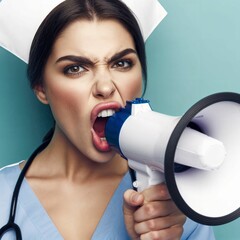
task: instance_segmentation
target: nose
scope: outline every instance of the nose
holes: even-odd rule
[[[111,97],[114,93],[116,89],[116,87],[111,76],[112,75],[108,73],[110,72],[104,71],[104,74],[103,72],[98,74],[97,75],[95,78],[95,83],[93,89],[93,95],[97,98],[101,98],[105,99]]]

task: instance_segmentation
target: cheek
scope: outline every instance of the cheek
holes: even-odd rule
[[[138,97],[141,97],[142,89],[142,81],[140,80],[141,81],[137,81],[136,84],[129,86],[124,90],[124,98],[127,100],[132,100]]]
[[[119,83],[118,87],[119,91],[124,102],[127,100],[132,100],[136,98],[137,97],[141,97],[142,93],[142,84],[143,86],[142,79],[142,74],[138,72],[135,73],[137,74],[131,74],[133,75],[129,76],[123,80],[123,79],[121,80],[122,82],[121,86]]]
[[[65,105],[69,105],[70,102],[74,102],[75,97],[76,99],[76,94],[73,92],[71,88],[70,89],[63,86],[64,87],[59,86],[55,86],[51,87],[50,85],[47,90],[47,96],[49,100],[50,105],[60,105],[64,104]]]
[[[73,86],[69,85],[65,85],[61,86],[62,85],[54,86],[49,86],[47,90],[47,95],[49,103],[50,106],[52,111],[55,118],[60,119],[64,116],[64,119],[66,119],[71,116],[71,117],[76,116],[77,118],[80,111],[78,111],[84,107],[80,104],[84,102],[84,94],[86,94],[86,91],[84,91],[81,86],[81,90],[83,91],[79,91],[79,87],[78,87],[73,84]]]
[[[50,63],[46,65],[46,67],[44,75],[45,83],[44,81],[44,86],[46,93],[47,99],[51,108],[55,111],[66,111],[69,109],[76,108],[77,104],[81,103],[83,98],[84,98],[84,94],[86,94],[87,88],[86,83],[85,85],[83,81],[78,81],[78,79],[71,79],[66,77],[62,72],[62,68],[60,67],[53,66],[52,62],[49,59]]]

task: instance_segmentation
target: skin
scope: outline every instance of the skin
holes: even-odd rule
[[[96,21],[79,20],[73,23],[63,31],[56,41],[52,52],[48,60],[45,68],[43,85],[36,87],[35,92],[39,100],[45,104],[49,104],[56,122],[54,135],[48,147],[36,157],[26,177],[33,190],[64,239],[72,240],[81,239],[90,239],[107,205],[119,183],[128,170],[127,162],[112,150],[99,147],[94,141],[94,135],[92,115],[94,111],[111,106],[124,106],[126,100],[130,100],[141,95],[142,83],[141,67],[131,35],[117,22],[112,20]],[[165,185],[160,185],[149,188],[140,194],[130,189],[124,195],[124,208],[125,222],[132,239],[180,239],[183,224],[185,219],[170,199]]]

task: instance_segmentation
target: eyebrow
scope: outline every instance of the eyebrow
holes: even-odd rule
[[[89,59],[85,57],[72,55],[68,55],[61,57],[55,62],[58,63],[63,61],[67,61],[78,62],[88,65],[94,65],[94,62],[93,62]],[[137,51],[131,48],[128,48],[113,55],[108,61],[108,63],[110,63],[116,61],[129,54],[133,53],[137,55]]]
[[[115,62],[116,60],[120,59],[125,56],[131,53],[133,53],[137,55],[137,53],[134,49],[130,48],[128,48],[124,50],[117,53],[113,55],[109,61],[111,64],[111,62]]]
[[[88,65],[93,65],[93,62],[87,58],[86,57],[71,55],[67,55],[62,57],[61,57],[55,62],[58,63],[64,61],[80,62],[85,64]]]

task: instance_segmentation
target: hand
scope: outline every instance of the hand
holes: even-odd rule
[[[153,186],[145,190],[141,194],[133,190],[127,190],[124,195],[124,204],[123,208],[126,227],[129,234],[132,239],[139,240],[180,240],[181,236],[183,232],[183,225],[186,220],[186,218],[178,209],[174,203],[171,199],[165,184],[158,184],[160,185]]]

